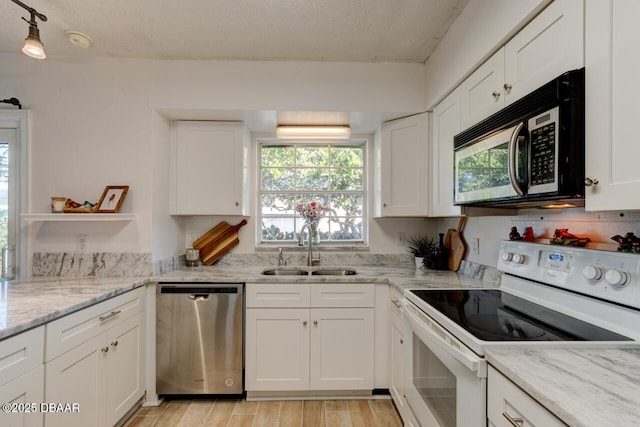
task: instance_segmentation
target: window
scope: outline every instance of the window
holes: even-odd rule
[[[363,243],[365,234],[365,172],[366,146],[364,141],[351,141],[346,143],[287,143],[259,142],[259,149],[259,210],[258,214],[261,225],[259,243],[296,243],[304,221],[294,208],[300,203],[307,203],[314,200],[322,202],[330,207],[331,211],[319,224],[320,241],[334,244]]]

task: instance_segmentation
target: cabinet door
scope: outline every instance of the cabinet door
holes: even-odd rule
[[[503,87],[506,105],[520,98],[567,71],[580,68],[584,65],[584,0],[555,0],[507,43],[505,47],[505,78]]]
[[[586,188],[586,210],[640,210],[640,169],[638,165],[640,150],[637,139],[637,103],[640,98],[640,85],[637,80],[640,75],[640,56],[632,52],[637,52],[637,27],[640,20],[640,2],[633,0],[589,0],[586,5],[586,103],[586,126],[585,130],[586,176],[598,181],[597,185]]]
[[[305,309],[246,309],[245,356],[245,389],[249,391],[309,390],[309,308]]]
[[[428,206],[428,113],[423,113],[416,115],[384,123],[382,127],[380,160],[381,164],[380,175],[380,209],[379,216],[428,216]]]
[[[453,141],[454,136],[461,131],[460,122],[460,89],[457,88],[434,108],[432,115],[431,166],[431,198],[429,205],[430,216],[451,216],[460,215],[462,209],[458,206],[454,206],[454,156],[453,152],[454,148]]]
[[[404,332],[403,319],[393,312],[392,317],[391,340],[391,376],[390,393],[395,404],[404,421],[408,410],[404,396],[404,353],[406,346],[404,343],[405,337]]]
[[[107,364],[107,381],[106,385],[107,393],[107,417],[110,425],[115,425],[134,405],[144,394],[143,377],[143,338],[142,315],[139,314],[124,321],[110,329],[108,333],[108,339],[105,343],[109,349],[106,360]]]
[[[491,57],[474,72],[460,85],[461,113],[461,123],[462,129],[466,129],[472,125],[477,123],[504,107],[504,98],[502,94],[504,82],[504,48],[502,48]]]
[[[35,411],[27,412],[20,411],[18,412],[0,412],[0,425],[4,426],[25,427],[34,427],[43,425],[43,413],[40,407],[40,403],[44,401],[44,368],[41,363],[39,366],[0,387],[0,402],[5,403],[17,404],[22,403],[27,404],[32,403],[36,403]]]
[[[374,342],[374,308],[326,308],[326,309],[311,309],[311,355],[310,386],[312,390],[373,390]]]
[[[171,185],[170,189],[172,214],[194,215],[206,214],[215,215],[242,215],[246,214],[244,187],[246,183],[245,156],[245,135],[242,123],[212,122],[188,122],[180,121],[174,123],[172,146]]]
[[[45,424],[49,427],[62,426],[101,426],[108,425],[105,415],[106,383],[107,372],[105,360],[108,354],[109,347],[105,344],[106,332],[93,338],[48,362],[45,367],[45,402],[75,403],[79,405],[80,411],[76,413],[61,413],[49,412],[45,414]]]

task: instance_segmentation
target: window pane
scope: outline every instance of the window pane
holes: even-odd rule
[[[332,169],[331,174],[331,190],[363,190],[363,181],[364,173],[362,169],[345,169],[342,168],[338,169]]]
[[[362,232],[362,227],[363,223],[362,218],[332,218],[329,222],[330,236],[331,240],[351,240],[360,241],[363,239]]]
[[[297,188],[300,190],[329,190],[329,174],[328,169],[312,168],[304,168],[302,169],[297,169]]]
[[[364,167],[363,156],[363,147],[347,147],[331,146],[331,167]]]
[[[293,217],[296,204],[297,204],[295,196],[290,194],[272,194],[268,193],[261,196],[262,215],[284,215]]]
[[[297,153],[297,157],[296,159],[298,167],[306,167],[310,166],[321,167],[327,167],[329,164],[329,151],[328,147],[314,147],[304,146],[302,147],[298,147],[296,151]]]
[[[335,194],[331,196],[330,205],[337,216],[363,216],[363,198],[362,194]]]
[[[266,166],[294,166],[294,156],[295,151],[293,146],[267,146],[263,145],[261,149],[261,165]]]
[[[263,190],[292,190],[295,188],[294,179],[294,170],[290,168],[263,168],[261,173],[262,177],[261,181]]]
[[[261,235],[263,241],[293,241],[297,239],[294,228],[294,218],[262,218],[262,229]]]

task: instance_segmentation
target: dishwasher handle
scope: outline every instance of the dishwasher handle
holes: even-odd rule
[[[205,301],[209,299],[210,294],[205,294],[199,293],[201,294],[191,294],[188,296],[189,300],[194,301]]]
[[[220,294],[236,294],[240,293],[239,286],[218,286],[220,287],[212,286],[160,286],[160,294],[193,294],[197,295]]]

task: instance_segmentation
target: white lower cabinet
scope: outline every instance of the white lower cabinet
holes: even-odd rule
[[[55,321],[47,326],[47,339],[57,343],[46,348],[56,348],[59,353],[49,353],[45,366],[45,402],[52,402],[76,404],[80,411],[45,413],[45,426],[85,425],[90,426],[113,426],[125,415],[144,394],[143,367],[144,339],[144,288],[127,293]],[[65,341],[72,345],[63,345]]]
[[[245,357],[245,385],[248,392],[352,390],[370,390],[374,388],[374,286],[370,284],[329,284],[325,283],[281,284],[247,284],[246,336]]]
[[[559,419],[538,402],[490,365],[488,371],[487,386],[488,390],[487,401],[487,408],[488,426],[493,427],[511,427],[515,426],[526,427],[559,427],[567,425]]]
[[[19,426],[43,426],[43,414],[41,410],[40,403],[44,402],[44,375],[43,360],[44,338],[44,327],[42,326],[7,339],[0,341],[0,403],[9,405],[9,411],[0,411],[0,426]]]

